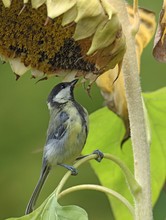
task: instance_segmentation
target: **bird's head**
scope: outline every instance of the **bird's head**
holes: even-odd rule
[[[49,107],[53,106],[57,104],[61,104],[65,103],[70,100],[74,100],[74,96],[73,92],[75,85],[78,81],[78,79],[76,79],[70,82],[64,82],[60,83],[53,88],[49,95],[47,101]]]

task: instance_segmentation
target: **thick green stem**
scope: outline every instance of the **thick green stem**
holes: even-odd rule
[[[123,0],[109,0],[110,3],[115,7],[118,12],[118,15],[122,25],[123,31],[126,37],[126,43],[127,49],[125,54],[122,68],[124,76],[127,103],[128,107],[129,116],[131,133],[131,137],[133,149],[134,161],[134,171],[136,180],[142,188],[142,189],[139,193],[135,195],[135,220],[141,220],[145,219],[148,220],[153,220],[152,214],[151,197],[150,171],[150,158],[149,145],[147,139],[146,125],[145,120],[142,101],[141,96],[141,89],[138,71],[138,66],[137,62],[135,45],[135,41],[132,30],[132,26],[130,24],[126,8],[126,2]]]

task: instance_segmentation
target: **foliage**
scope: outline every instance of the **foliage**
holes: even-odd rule
[[[162,107],[166,108],[166,87],[155,92],[147,93],[143,95],[147,110],[148,110],[149,121],[151,125],[151,174],[152,188],[153,206],[157,200],[165,180],[165,176],[166,172],[165,167],[166,144],[164,138],[166,130],[166,123],[165,112]],[[98,149],[102,151],[106,151],[120,158],[133,172],[133,163],[131,143],[129,139],[124,145],[122,150],[120,147],[121,139],[124,134],[124,127],[120,118],[106,108],[102,108],[91,114],[90,119],[90,133],[84,152],[86,154],[95,149]],[[84,220],[88,219],[86,212],[82,209],[76,206],[61,206],[58,204],[56,196],[57,190],[55,190],[44,202],[41,206],[32,213],[26,216],[19,218],[11,218],[11,220],[21,219],[25,220],[32,219],[75,219]],[[93,160],[91,160],[91,165],[96,173],[102,185],[112,189],[118,192],[133,204],[133,199],[129,189],[126,183],[129,179],[124,176],[121,169],[113,163],[103,159],[103,160],[100,164]],[[108,196],[115,218],[123,220],[128,219],[128,220],[132,219],[132,215],[121,202],[114,197]],[[160,158],[160,163],[158,162],[158,158]],[[59,186],[60,189],[63,186]]]
[[[88,220],[87,214],[84,210],[77,206],[71,205],[73,206],[60,206],[57,201],[55,195],[55,193],[52,193],[38,209],[28,215],[18,218],[10,218],[10,220],[30,220],[28,219],[35,220],[54,220],[62,220],[60,219],[67,220]]]
[[[165,116],[166,112],[162,109],[166,109],[166,87],[155,92],[149,93],[144,94],[144,98],[151,126],[151,135],[152,139],[151,144],[151,173],[152,189],[153,205],[154,205],[159,195],[164,183],[166,175],[165,165],[166,147],[165,132],[166,134],[166,118]],[[110,112],[107,108],[103,108],[91,114],[91,120],[90,133],[87,144],[85,148],[84,153],[88,153],[90,149],[92,152],[94,148],[100,149],[102,151],[106,151],[121,158],[132,171],[133,169],[133,161],[132,154],[131,141],[130,140],[125,143],[122,150],[120,147],[120,143],[124,134],[124,129],[121,120],[114,114]],[[121,194],[127,198],[132,202],[132,198],[126,185],[125,179],[121,172],[119,168],[112,163],[108,163],[106,160],[101,163],[104,165],[99,165],[93,162],[91,164],[97,175],[100,180],[101,184],[117,191]],[[110,202],[116,219],[131,219],[131,216],[124,206],[115,199],[109,197]]]
[[[63,34],[59,38],[59,29],[53,30],[54,25],[50,26],[51,21],[64,31],[69,30],[69,37],[65,35],[58,47],[57,51],[53,49],[53,53],[49,59],[50,53],[50,48],[47,56],[45,49],[39,54],[41,48],[40,44],[47,43],[45,31],[41,38],[35,31],[32,31],[35,37],[29,38],[28,49],[27,48],[27,31],[24,29],[33,30],[25,23],[25,28],[21,26],[24,22],[22,20],[27,21],[24,17],[31,18],[27,16],[29,8],[36,16],[36,11],[31,8],[30,1],[25,0],[21,3],[17,0],[14,1],[2,0],[0,6],[2,13],[0,21],[5,26],[2,31],[0,53],[2,60],[9,61],[13,71],[20,76],[27,70],[32,67],[32,75],[35,77],[45,74],[54,72],[58,75],[55,63],[56,57],[55,52],[64,50],[65,56],[61,56],[59,69],[69,69],[71,73],[66,75],[66,80],[80,76],[77,71],[85,70],[94,76],[88,77],[88,73],[86,79],[91,79],[89,86],[98,77],[96,73],[100,74],[107,70],[109,71],[101,90],[109,108],[122,118],[125,124],[126,130],[126,135],[122,120],[105,108],[99,110],[93,113],[90,117],[90,134],[84,151],[85,155],[97,148],[104,152],[109,152],[103,154],[104,159],[101,164],[91,161],[91,165],[98,177],[102,186],[92,185],[88,184],[71,187],[61,192],[62,189],[70,174],[69,172],[63,177],[58,187],[39,208],[29,215],[14,219],[87,219],[87,213],[81,208],[74,206],[60,206],[57,201],[63,196],[76,190],[89,189],[98,190],[109,194],[108,198],[114,215],[115,219],[132,219],[131,212],[136,220],[144,219],[152,220],[151,195],[151,186],[152,188],[152,201],[154,206],[158,198],[165,181],[166,169],[165,171],[166,144],[164,139],[166,130],[165,108],[166,106],[166,89],[164,88],[156,92],[144,94],[144,102],[142,102],[140,80],[139,81],[140,55],[144,47],[152,36],[155,28],[154,14],[146,10],[142,10],[148,15],[152,15],[152,21],[147,19],[139,13],[138,4],[137,0],[133,1],[131,21],[127,17],[131,13],[127,12],[126,2],[122,0],[102,0],[96,3],[92,0],[88,1],[75,0],[66,2],[64,7],[63,1],[47,1],[48,5],[42,0],[33,5],[35,1],[32,0],[32,7],[43,9],[41,16],[37,16],[37,20],[36,24],[40,31],[49,28],[53,31],[53,35],[57,33],[56,42],[60,40]],[[158,30],[156,34],[156,40],[153,53],[158,60],[165,62],[165,0],[159,21]],[[81,40],[87,37],[89,41],[83,40],[79,47],[79,57],[73,60],[66,59],[66,52],[67,51],[70,58],[70,48],[64,48],[66,39],[68,43],[68,37],[74,39],[79,44]],[[97,155],[93,154],[82,159],[75,164],[76,168],[88,160],[97,159]],[[142,25],[139,24],[144,24],[151,33],[147,41],[145,41],[147,32],[144,28],[138,41],[137,37]],[[43,69],[38,63],[45,61],[46,64],[53,64],[52,69]],[[80,62],[87,60],[94,68],[91,68],[85,63],[85,67],[80,68]],[[115,76],[120,76],[117,82],[109,69],[115,66]],[[39,21],[38,17],[44,16],[44,20],[40,19],[41,25],[41,29],[38,25]],[[75,64],[78,64],[75,74],[72,71]],[[108,91],[105,89],[106,81],[109,87]],[[120,145],[126,140],[122,150]],[[17,66],[22,61],[25,65]],[[108,162],[105,158],[111,160],[115,163]],[[150,156],[149,153],[149,145],[148,141],[150,141]],[[30,20],[30,27],[34,26]],[[33,55],[29,61],[29,54]],[[35,42],[36,36],[40,38]],[[32,44],[36,46],[36,49],[30,45]],[[67,66],[69,61],[72,66]],[[113,83],[109,80],[112,76]],[[80,56],[80,50],[84,52]],[[85,25],[87,29],[81,28]],[[19,43],[21,38],[23,44]],[[35,49],[30,53],[27,51]],[[67,27],[62,26],[67,23]],[[92,41],[96,36],[96,41]],[[67,61],[67,65],[62,65]],[[131,141],[127,139],[131,136]],[[126,207],[131,211],[129,213]],[[58,6],[60,10],[56,10]],[[53,20],[49,19],[57,17]],[[151,159],[151,171],[150,164]]]

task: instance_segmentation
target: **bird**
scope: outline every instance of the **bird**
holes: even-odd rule
[[[43,152],[42,166],[40,176],[36,186],[29,201],[26,209],[25,214],[31,213],[34,209],[37,199],[51,169],[58,165],[70,170],[72,175],[77,175],[77,171],[74,167],[68,164],[73,164],[77,157],[79,157],[84,146],[88,135],[88,126],[89,122],[88,113],[86,109],[75,100],[74,95],[74,88],[79,79],[75,79],[70,82],[64,82],[60,83],[53,88],[48,97],[47,102],[48,108],[50,112],[50,118],[47,133],[46,141]]]

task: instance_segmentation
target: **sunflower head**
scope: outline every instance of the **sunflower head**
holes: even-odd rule
[[[73,76],[84,76],[92,81],[104,72],[122,61],[125,50],[125,39],[117,13],[112,6],[104,1],[82,0],[55,1],[51,0],[47,1],[43,0],[39,1],[23,1],[17,0],[7,1],[0,1],[0,55],[2,59],[10,63],[13,71],[20,76],[30,69],[34,77],[44,75],[53,75],[57,76],[64,75],[68,77]]]

